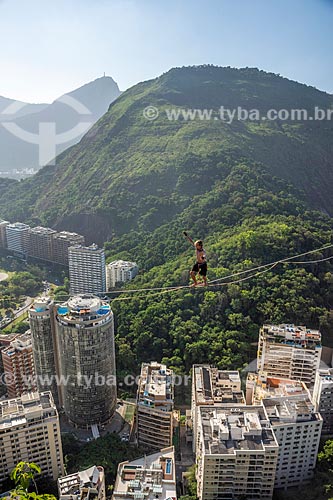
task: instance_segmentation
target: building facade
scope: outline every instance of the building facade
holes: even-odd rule
[[[177,500],[176,485],[175,456],[174,447],[168,447],[156,453],[142,457],[131,462],[127,461],[119,464],[112,500],[138,499],[153,500],[159,499],[164,500]]]
[[[258,355],[257,362],[259,371],[269,376],[294,380],[301,380],[311,387],[315,382],[316,371],[319,367],[322,349],[320,332],[316,330],[310,330],[303,326],[297,326],[286,324],[281,325],[264,325],[261,329],[259,335]]]
[[[9,224],[9,222],[4,220],[0,219],[0,248],[7,248],[7,241],[6,232],[6,228]]]
[[[21,461],[34,462],[40,467],[42,475],[49,476],[55,480],[64,473],[61,439],[58,414],[50,392],[39,393],[35,392],[24,395],[19,398],[0,401],[0,483],[7,479],[13,468]]]
[[[173,372],[164,365],[156,362],[142,364],[137,394],[137,437],[138,445],[152,450],[167,447],[172,445],[173,432],[174,406],[174,393]]]
[[[313,476],[319,447],[322,424],[322,416],[316,412],[310,398],[310,394],[303,383],[289,383],[284,387],[285,382],[275,379],[272,386],[267,380],[268,387],[263,388],[266,395],[262,401],[271,424],[277,441],[279,445],[279,451],[274,488],[281,489],[298,486],[303,482],[310,480]]]
[[[61,402],[59,399],[59,385],[56,378],[59,374],[58,347],[56,343],[54,317],[55,307],[53,301],[48,297],[41,297],[36,299],[34,303],[30,308],[28,312],[29,316],[29,320],[32,338],[32,346],[37,383],[38,391],[50,390],[57,407],[61,406]]]
[[[26,256],[28,252],[29,238],[29,232],[30,228],[28,225],[18,222],[10,224],[6,225],[6,232],[7,248],[15,254],[21,256]]]
[[[82,294],[94,294],[99,295],[106,292],[106,278],[105,255],[104,249],[100,249],[97,245],[93,244],[92,246],[86,247],[78,245],[68,249],[70,288],[71,295]]]
[[[58,486],[59,500],[106,500],[105,479],[104,468],[101,466],[93,466],[88,469],[62,477],[58,479]]]
[[[326,369],[321,369],[317,370],[314,389],[313,392],[313,402],[316,411],[320,413],[323,419],[322,434],[333,434],[333,368],[328,368]]]
[[[53,257],[53,239],[56,233],[56,231],[50,228],[38,226],[29,230],[28,236],[28,255],[35,258],[48,261],[52,261]]]
[[[17,335],[15,339],[11,342],[9,346],[2,349],[1,352],[2,359],[8,398],[16,398],[28,392],[34,392],[37,390],[34,361],[33,356],[31,334],[27,332],[23,334]]]
[[[65,383],[60,385],[61,399],[67,416],[71,422],[79,427],[86,428],[94,424],[102,424],[108,422],[114,413],[117,399],[116,392],[115,348],[114,343],[114,320],[112,311],[109,304],[92,295],[82,295],[70,298],[67,302],[57,307],[55,318],[55,327],[58,346],[59,368],[60,373]]]
[[[230,500],[238,498],[244,498],[266,500],[272,499],[276,467],[279,447],[263,406],[226,406],[201,406],[199,410],[198,419],[197,446],[196,459],[197,492],[199,500]]]
[[[84,245],[85,241],[83,236],[73,232],[61,231],[63,232],[56,233],[53,238],[52,246],[53,260],[54,262],[68,267],[68,248],[77,245]]]
[[[107,290],[109,290],[116,287],[117,283],[125,283],[132,280],[137,275],[138,271],[138,265],[134,262],[130,262],[121,260],[117,260],[107,264],[106,269],[106,274]]]

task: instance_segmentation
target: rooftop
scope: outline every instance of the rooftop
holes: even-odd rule
[[[68,251],[70,252],[77,251],[85,253],[92,253],[90,252],[99,253],[104,253],[104,249],[103,248],[99,248],[98,245],[93,243],[92,245],[88,246],[80,245],[80,244],[69,247]]]
[[[209,365],[193,365],[193,375],[194,379],[196,404],[203,404],[212,405],[218,403],[225,403],[240,404],[245,403],[244,395],[241,389],[241,383],[240,376],[238,371],[229,371],[219,370]]]
[[[315,412],[312,402],[309,396],[301,393],[298,397],[287,398],[285,397],[273,397],[262,400],[266,410],[266,411],[272,425],[277,425],[286,423],[303,422],[315,421],[321,419],[320,414]]]
[[[302,396],[306,399],[310,399],[310,394],[305,382],[272,377],[266,377],[263,375],[258,375],[253,373],[249,373],[247,379],[247,384],[253,382],[254,382],[254,401],[257,403],[264,399],[271,398],[298,398]]]
[[[91,500],[98,497],[98,493],[102,486],[104,488],[104,469],[100,466],[93,466],[88,469],[58,479],[59,500],[71,499],[72,500],[82,500],[86,498]]]
[[[83,294],[81,295],[73,296],[65,303],[58,305],[57,312],[58,320],[61,322],[80,322],[105,320],[112,315],[111,307],[107,302],[92,294]]]
[[[50,297],[46,296],[42,296],[37,298],[36,298],[30,308],[30,311],[35,312],[44,312],[48,310],[53,305],[53,301]]]
[[[129,268],[136,267],[138,263],[134,262],[120,260],[116,260],[106,265],[109,267],[120,267]]]
[[[156,362],[149,363],[143,363],[141,369],[141,373],[138,390],[138,403],[147,406],[154,407],[157,403],[162,404],[173,404],[173,372],[164,365]]]
[[[270,325],[267,324],[262,327],[260,334],[271,342],[295,346],[314,348],[315,347],[321,347],[321,333],[317,330],[313,330],[303,326],[296,326],[292,324]]]
[[[119,464],[117,477],[113,494],[113,500],[132,498],[136,500],[142,499],[149,500],[154,500],[159,497],[162,500],[176,500],[176,481],[175,466],[174,447],[169,447],[158,452],[138,459],[131,462],[127,461]]]
[[[6,229],[10,229],[21,230],[30,229],[30,226],[26,224],[19,222],[14,222],[16,223],[11,223],[6,226]]]
[[[74,232],[63,231],[58,233],[55,236],[55,238],[59,239],[68,240],[79,238],[83,238],[83,236],[79,234]]]
[[[50,228],[42,227],[43,226],[38,226],[30,229],[30,233],[32,233],[42,235],[46,235],[55,234],[56,232],[56,231]]]
[[[242,405],[230,407],[224,405],[211,407],[201,406],[200,409],[201,422],[199,424],[206,454],[235,454],[239,451],[249,450],[263,451],[268,447],[278,447],[277,443],[263,406],[250,406]]]
[[[56,410],[50,391],[40,393],[33,392],[23,395],[18,398],[0,401],[0,431],[24,423],[28,420],[34,418],[41,418],[44,416],[57,415]]]
[[[14,354],[17,351],[19,351],[23,350],[27,348],[32,348],[32,344],[31,331],[29,330],[22,334],[18,334],[12,341],[8,347],[2,351],[8,355]]]

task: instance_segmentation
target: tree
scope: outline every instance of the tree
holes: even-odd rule
[[[11,472],[10,477],[15,483],[15,489],[11,493],[11,498],[22,500],[56,500],[53,495],[45,494],[38,494],[36,485],[35,480],[35,476],[41,473],[40,467],[36,464],[32,462],[28,462],[20,461]],[[37,492],[29,492],[28,490],[32,482],[36,491]]]

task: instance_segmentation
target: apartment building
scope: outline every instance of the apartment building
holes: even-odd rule
[[[3,363],[1,354],[2,350],[3,350],[9,346],[10,346],[11,342],[19,335],[18,333],[6,334],[1,334],[0,332],[0,372],[3,373]],[[1,387],[0,389],[1,391]]]
[[[88,469],[59,478],[58,479],[58,486],[59,500],[106,500],[105,479],[104,468],[101,466],[93,466]]]
[[[30,228],[28,225],[18,222],[6,225],[6,232],[7,248],[15,254],[21,256],[25,256],[28,252],[29,236],[29,232]]]
[[[105,251],[94,244],[92,246],[86,247],[79,245],[73,247],[69,247],[68,251],[69,265],[70,291],[72,295],[83,294],[87,293],[99,295],[106,292],[106,278]]]
[[[331,368],[317,370],[314,388],[313,393],[313,403],[315,407],[315,411],[320,413],[323,419],[322,434],[333,434],[333,369]]]
[[[121,260],[117,260],[107,264],[106,269],[106,274],[107,290],[109,290],[116,287],[117,283],[125,283],[132,280],[136,276],[138,272],[138,265],[134,262],[130,262]]]
[[[193,450],[195,453],[197,426],[199,409],[201,406],[236,405],[240,405],[245,404],[245,400],[244,395],[241,389],[241,379],[238,371],[230,371],[220,370],[215,367],[208,365],[194,365],[192,371],[192,396],[191,409],[192,425],[194,437],[193,442]]]
[[[301,380],[311,387],[315,382],[316,371],[319,367],[322,349],[321,342],[321,335],[319,331],[309,329],[303,326],[296,326],[289,324],[283,324],[281,325],[264,325],[261,329],[259,335],[258,356],[257,361],[258,367],[258,371],[264,373],[268,376],[296,380]]]
[[[58,385],[56,379],[56,375],[59,374],[58,348],[56,343],[54,318],[55,308],[53,301],[48,297],[38,297],[31,306],[28,312],[32,339],[32,346],[35,369],[37,380],[37,386],[39,391],[50,390],[57,407],[61,406],[61,401],[59,401]]]
[[[56,231],[50,228],[46,228],[41,226],[39,226],[30,229],[28,233],[28,255],[35,258],[48,261],[52,261],[53,257],[53,239],[56,234]]]
[[[112,500],[138,499],[153,500],[159,499],[168,500],[177,500],[176,487],[175,456],[173,447],[169,447],[163,449],[156,453],[142,457],[131,462],[127,461],[119,464],[116,480],[112,497]]]
[[[171,445],[173,436],[174,402],[174,391],[173,372],[164,365],[156,362],[142,364],[137,394],[137,435],[138,445],[152,450],[164,448]]]
[[[50,392],[39,393],[35,392],[23,395],[19,398],[0,401],[0,484],[7,479],[13,468],[21,461],[34,462],[41,468],[41,474],[51,477],[55,480],[64,473],[61,439],[58,414]]]
[[[7,221],[0,219],[0,248],[7,248],[7,241],[6,232],[6,228],[10,223]]]
[[[276,473],[275,488],[287,488],[300,485],[302,482],[310,480],[313,476],[319,446],[322,424],[322,416],[317,412],[315,412],[308,389],[302,390],[300,386],[296,387],[294,392],[291,385],[284,395],[280,395],[282,385],[278,385],[277,396],[274,395],[274,387],[271,387],[269,397],[263,398],[263,404],[272,427],[277,441],[279,445],[279,453]],[[276,380],[273,384],[277,384]]]
[[[63,404],[65,412],[69,420],[78,427],[87,428],[94,424],[103,424],[109,421],[114,412],[117,400],[114,334],[114,320],[113,313],[108,303],[92,295],[86,294],[72,297],[66,302],[58,306],[55,313],[55,332],[57,348],[56,355],[58,362],[60,374],[66,383],[60,384],[59,389],[60,393],[59,397]]]
[[[198,423],[196,463],[197,491],[199,500],[230,500],[238,498],[244,498],[266,500],[272,499],[276,467],[279,447],[263,406],[251,406],[241,405],[225,406],[200,406],[198,414]]]
[[[84,240],[84,236],[78,234],[73,232],[61,231],[63,232],[56,233],[53,237],[53,246],[52,250],[53,254],[53,262],[66,266],[69,264],[68,259],[68,249],[73,246],[80,245],[84,245],[85,241]]]
[[[35,373],[35,369],[33,355],[31,333],[27,332],[23,334],[16,335],[9,345],[1,350],[1,353],[8,398],[16,398],[28,392],[35,392],[37,389]]]

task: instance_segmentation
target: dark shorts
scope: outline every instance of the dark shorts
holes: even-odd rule
[[[201,263],[203,264],[195,263],[195,265],[193,266],[191,271],[194,272],[199,272],[199,275],[204,276],[208,275],[207,274],[207,263]]]

